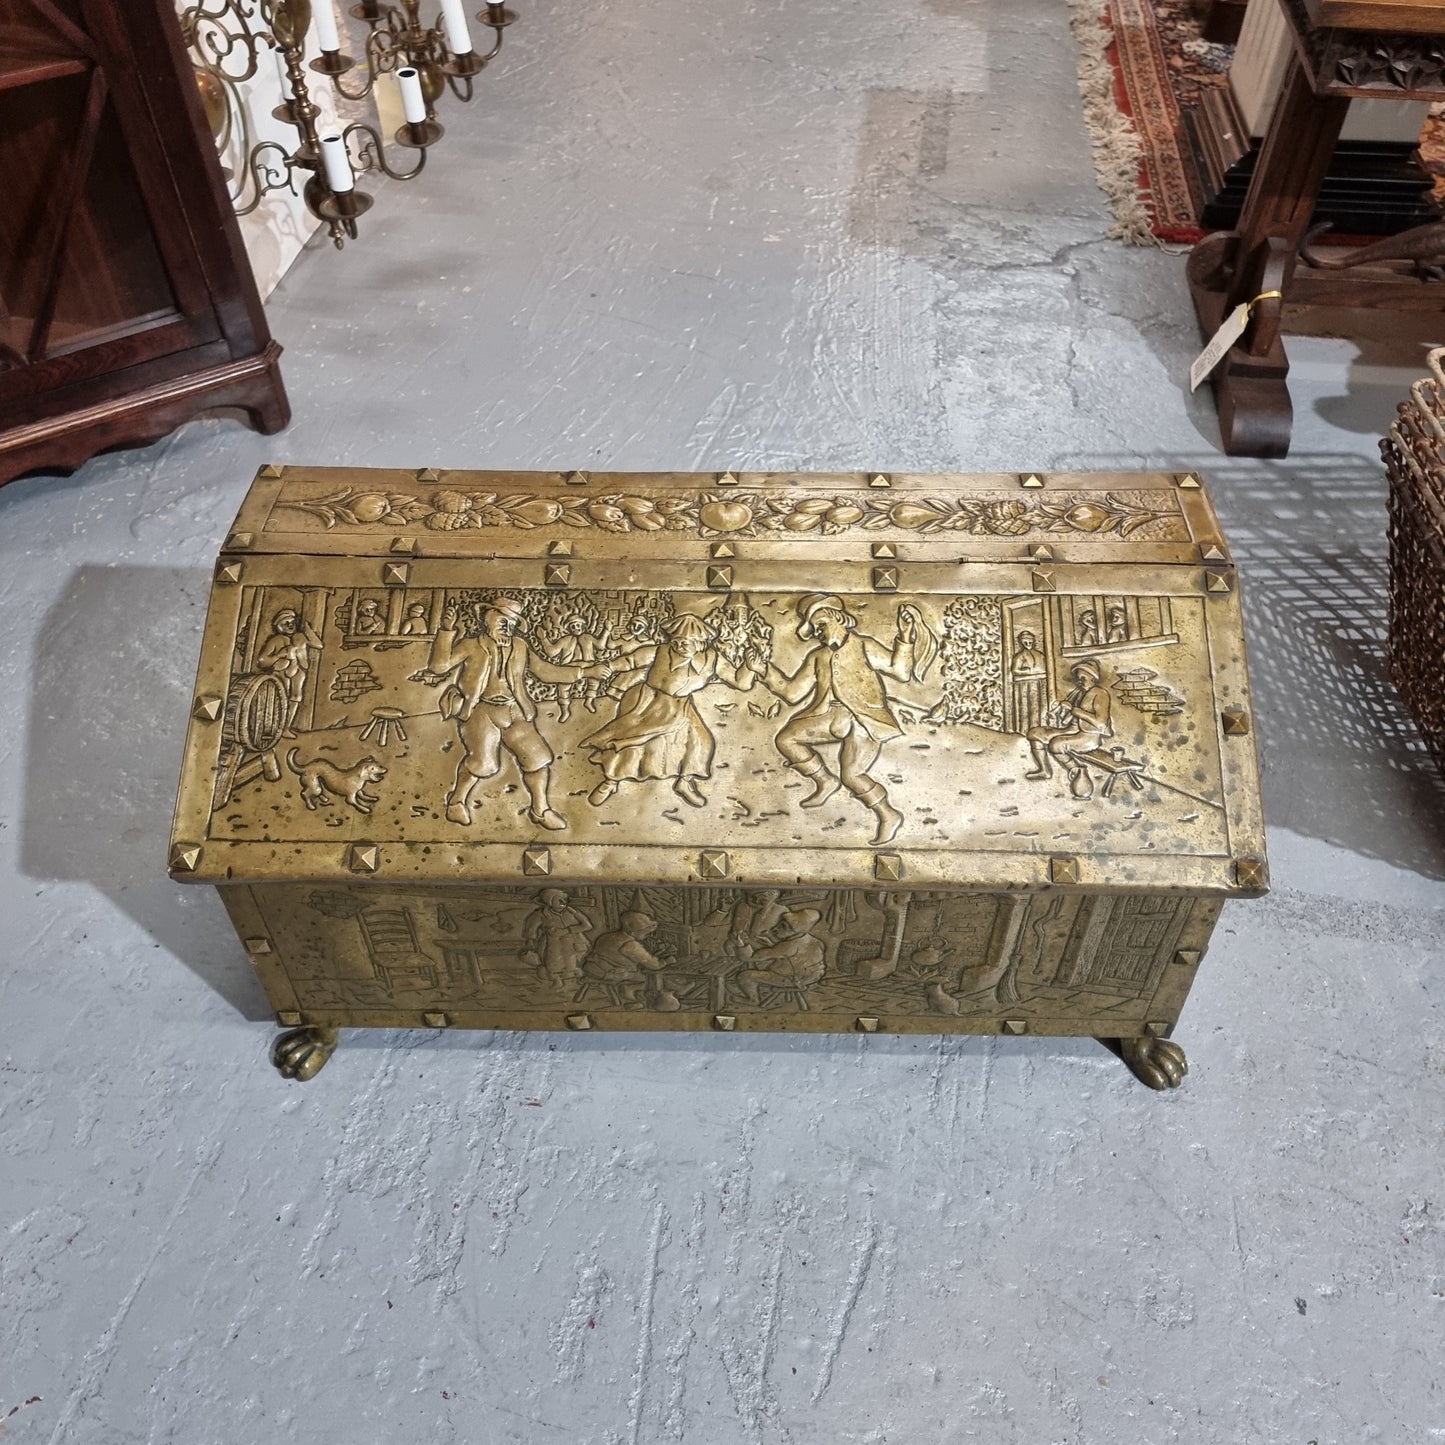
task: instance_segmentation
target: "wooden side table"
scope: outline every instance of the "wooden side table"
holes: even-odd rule
[[[1287,385],[1288,361],[1279,332],[1284,303],[1394,310],[1445,310],[1445,284],[1385,267],[1331,271],[1298,266],[1299,251],[1351,100],[1374,98],[1445,100],[1445,0],[1280,0],[1290,27],[1293,54],[1236,231],[1215,234],[1199,244],[1190,255],[1186,272],[1203,334],[1212,336],[1232,307],[1274,291],[1284,298],[1259,301],[1243,336],[1212,375],[1224,450],[1231,455],[1278,457],[1288,453],[1293,415]]]

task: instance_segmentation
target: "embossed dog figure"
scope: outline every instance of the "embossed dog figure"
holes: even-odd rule
[[[368,814],[379,799],[366,791],[368,785],[380,783],[389,770],[372,756],[365,757],[349,768],[341,768],[320,757],[305,763],[298,761],[299,748],[291,748],[287,754],[287,766],[300,779],[302,799],[309,811],[328,804],[333,795],[363,814]]]

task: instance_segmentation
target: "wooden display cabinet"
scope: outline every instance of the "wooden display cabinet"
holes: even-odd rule
[[[271,340],[170,0],[0,0],[0,484],[36,468],[69,471],[103,449],[153,442],[204,410],[238,407],[258,430],[271,433],[285,427],[291,413],[277,365],[281,348]]]

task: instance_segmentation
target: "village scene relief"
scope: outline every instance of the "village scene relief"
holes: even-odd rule
[[[743,846],[792,850],[940,848],[1226,852],[1216,735],[1194,725],[1186,698],[1210,695],[1201,599],[1080,594],[929,597],[276,586],[244,590],[215,780],[211,837],[345,841],[354,838],[644,846]],[[424,1007],[438,999],[502,1012],[576,1006],[617,1015],[765,1011],[955,1016],[998,1012],[1141,1016],[1198,900],[1166,896],[999,895],[895,889],[572,886],[391,889],[287,885],[255,890],[263,911],[284,899],[291,942],[282,961],[305,1007]]]
[[[852,1021],[859,1015],[948,1019],[1012,1017],[1087,1020],[1103,1031],[1136,1032],[1195,911],[1215,908],[1207,900],[1175,895],[998,894],[865,889],[576,886],[399,889],[295,884],[256,888],[253,897],[269,929],[288,940],[280,958],[301,1009],[477,1011],[501,1024],[530,1012],[603,1014],[618,1024],[676,1026],[676,1015],[816,1015]]]
[[[1212,695],[1201,598],[1087,594],[920,596],[378,587],[285,586],[243,588],[215,773],[210,837],[235,840],[489,842],[685,847],[943,849],[1222,855],[1229,851],[1212,712],[1199,725],[1187,699]]]

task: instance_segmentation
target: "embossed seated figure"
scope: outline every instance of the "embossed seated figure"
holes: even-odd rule
[[[430,633],[426,606],[421,603],[412,603],[407,608],[406,617],[401,628],[402,636],[424,636]]]
[[[385,632],[385,623],[379,614],[379,603],[374,598],[364,598],[357,603],[352,632],[357,635],[376,635]]]
[[[755,1005],[761,1004],[760,988],[767,985],[794,991],[798,1002],[806,1008],[803,990],[819,982],[826,972],[826,950],[823,942],[811,933],[821,920],[821,911],[810,908],[786,910],[774,932],[775,941],[760,947],[745,939],[737,949],[752,965],[737,972],[736,978],[749,1002]]]
[[[1064,708],[1067,720],[1061,727],[1032,727],[1026,734],[1035,764],[1024,776],[1035,781],[1052,777],[1052,762],[1057,761],[1066,768],[1072,796],[1081,799],[1092,798],[1094,791],[1093,779],[1084,756],[1102,746],[1105,740],[1113,736],[1110,694],[1102,684],[1102,670],[1094,659],[1083,659],[1073,666],[1070,673],[1077,685],[1068,695]]]
[[[652,953],[643,942],[657,929],[657,922],[650,915],[637,910],[627,910],[620,915],[620,928],[598,935],[582,963],[583,987],[589,980],[607,985],[615,998],[628,1005],[641,1006],[648,977],[668,967],[668,962]],[[675,1011],[681,1006],[675,996],[665,988],[660,989],[655,1007],[663,1011]]]

